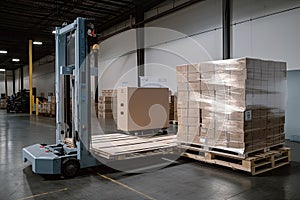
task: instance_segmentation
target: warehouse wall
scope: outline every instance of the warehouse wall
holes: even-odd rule
[[[146,27],[156,27],[165,28],[165,30],[150,31],[146,31],[146,41],[147,47],[151,47],[145,51],[146,68],[145,72],[147,76],[154,76],[166,80],[164,84],[170,88],[175,93],[177,89],[175,70],[177,65],[188,63],[195,63],[203,61],[222,59],[222,49],[220,48],[222,44],[222,30],[220,29],[222,21],[221,14],[221,0],[210,0],[195,4],[189,7],[146,24]],[[157,12],[155,9],[147,13],[146,16],[151,16],[153,12]],[[164,7],[168,7],[166,4]]]
[[[137,81],[136,58],[136,30],[131,30],[122,34],[116,35],[100,43],[99,58],[98,62],[99,68],[98,74],[99,78],[99,90],[106,89],[112,89],[116,87],[127,86],[137,86]]]
[[[50,93],[55,93],[55,65],[54,56],[47,56],[33,63],[33,87],[35,87],[37,91],[36,91],[38,96],[42,96],[41,95],[42,92],[46,98],[49,92]],[[29,89],[29,69],[27,64],[23,69],[24,77],[24,89]],[[20,83],[20,77],[17,78],[17,75],[16,77],[16,81]],[[16,91],[18,91],[17,88]]]
[[[0,72],[0,94],[3,93],[5,93],[5,76],[4,74],[6,73],[7,79],[7,85],[8,95],[14,94],[13,93],[13,77],[12,72],[11,70],[7,70],[6,72]]]
[[[17,93],[20,89],[21,87],[21,83],[20,79],[21,81],[20,73],[20,69],[16,69],[18,70],[15,70],[15,90]]]
[[[300,82],[300,70],[295,70],[291,71],[288,71],[287,75],[288,91],[287,103],[286,116],[286,128],[287,138],[291,139],[290,138],[294,135],[298,135],[299,137],[300,129],[299,118],[300,108],[299,104],[300,100],[300,88],[299,90]]]
[[[6,70],[7,80],[7,85],[8,95],[14,94],[13,93],[13,71],[9,70],[7,72]]]
[[[233,47],[232,51],[233,57],[241,57],[246,56],[258,58],[267,59],[286,61],[288,65],[288,69],[291,70],[300,69],[300,62],[299,58],[300,46],[300,40],[298,39],[300,34],[300,1],[290,0],[233,0],[233,14],[232,19],[233,23],[232,30],[232,37]]]

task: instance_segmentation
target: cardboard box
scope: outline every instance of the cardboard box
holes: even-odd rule
[[[55,96],[51,96],[51,103],[54,103],[55,105],[56,101],[56,97]]]
[[[128,131],[144,130],[155,129],[167,128],[169,125],[169,92],[168,88],[143,88],[127,87],[125,88],[118,88],[117,93],[118,98],[117,99],[117,126],[119,130]]]
[[[108,119],[113,119],[113,113],[109,112],[103,112],[99,111],[98,114],[99,118]]]
[[[106,89],[108,90],[102,90],[102,96],[107,97],[113,97],[115,92],[115,91],[111,89]]]

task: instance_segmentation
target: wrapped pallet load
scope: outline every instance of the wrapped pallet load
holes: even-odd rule
[[[177,75],[178,93],[177,105],[178,119],[178,131],[177,138],[179,142],[183,143],[194,144],[209,148],[215,148],[222,149],[242,154],[264,148],[284,143],[285,136],[284,133],[286,92],[286,63],[282,62],[267,61],[248,58],[235,59],[207,62],[198,64],[177,66],[176,71]]]

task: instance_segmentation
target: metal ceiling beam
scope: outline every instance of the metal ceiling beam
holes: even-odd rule
[[[130,15],[134,15],[135,11],[135,9],[131,9],[120,15],[112,19],[108,22],[98,26],[98,29],[101,30],[105,30],[115,25],[115,24],[122,23],[120,22],[127,20],[125,19],[129,19]],[[145,12],[151,8],[166,0],[154,0],[152,1],[140,1],[140,3],[138,3],[139,4],[143,5],[143,8]],[[134,2],[136,5],[138,1],[137,1]]]
[[[2,27],[1,26],[2,30],[5,26],[5,30],[9,30],[8,29],[12,31],[13,30],[15,30],[19,32],[20,35],[21,33],[22,35],[23,31],[27,31],[29,32],[29,31],[34,29],[34,24],[32,24],[32,27],[24,25],[18,24],[14,24],[1,22],[3,23],[1,23]],[[50,29],[46,29],[38,30],[40,29],[35,29],[36,31],[45,32],[50,32]],[[41,27],[48,28],[48,26],[46,25],[40,25]]]
[[[62,22],[71,22],[78,16],[95,19],[95,24],[103,30],[109,25],[113,25],[120,22],[116,20],[128,19],[130,15],[134,15],[135,10],[134,9],[138,1],[144,10],[163,1],[161,0],[141,0],[137,1],[131,0],[103,0],[99,1],[95,0],[75,0],[71,1],[65,0],[34,0],[20,0],[16,1],[8,0],[2,0],[0,8],[0,16],[1,20],[0,27],[0,48],[7,48],[10,53],[5,56],[0,55],[0,63],[4,62],[8,66],[13,67],[18,66],[10,61],[13,56],[21,58],[21,63],[27,64],[28,60],[27,43],[29,39],[41,40],[46,44],[41,47],[34,49],[34,58],[35,60],[54,52],[54,36],[51,32],[57,26],[61,26]]]
[[[100,38],[100,40],[104,40],[112,36],[117,34],[128,30],[132,28],[136,28],[138,27],[140,23],[147,23],[157,19],[161,17],[165,16],[182,9],[192,5],[199,2],[204,1],[205,0],[190,0],[175,7],[169,10],[163,12],[159,14],[152,17],[146,19],[142,22],[139,22],[129,26],[125,27],[122,29],[112,33],[104,36]]]
[[[89,0],[89,2],[96,3],[96,4],[109,5],[113,7],[119,8],[121,7],[130,8],[132,7],[127,4],[129,3],[123,3],[119,1],[114,1],[116,2],[112,1],[106,1],[102,0],[102,1],[93,0]]]
[[[13,27],[16,29],[9,29],[11,30],[5,29],[0,29],[0,41],[6,41],[21,40],[28,39],[29,37],[33,38],[37,38],[42,39],[48,41],[54,41],[54,34],[51,33],[53,32],[43,32],[32,30],[32,29],[28,31],[23,31],[21,35],[20,32],[16,31],[18,30],[17,27]],[[27,44],[27,41],[26,42]]]
[[[12,9],[17,8],[27,10],[31,10],[27,8],[31,8],[32,12],[34,9],[38,9],[36,11],[41,13],[41,9],[46,10],[52,10],[51,8],[42,6],[35,6],[37,5],[33,3],[35,2],[30,1],[30,2],[25,3],[22,1],[18,0],[17,4],[15,1],[6,0],[2,0],[2,5],[0,6],[8,6]]]
[[[16,21],[24,21],[28,23],[28,19],[41,19],[44,17],[38,16],[22,13],[20,13],[16,11],[6,10],[1,10],[1,20],[6,18],[11,17],[8,19]],[[48,18],[49,21],[56,22],[62,22],[65,20],[58,18]],[[17,15],[18,15],[18,17],[14,17]],[[6,17],[3,17],[4,16]]]
[[[59,9],[66,8],[78,9],[88,11],[92,11],[98,13],[103,12],[103,13],[116,15],[115,12],[119,10],[113,9],[109,9],[106,7],[96,7],[92,5],[84,5],[84,1],[80,2],[83,4],[76,5],[75,3],[63,2],[60,4],[59,4],[55,2],[49,2],[39,1],[39,2],[50,5],[56,5],[60,7]],[[98,1],[97,3],[102,3]]]
[[[121,2],[125,4],[129,4],[127,3],[131,4],[132,2],[132,0],[127,0],[129,1],[123,0],[111,0],[109,1],[116,2]]]

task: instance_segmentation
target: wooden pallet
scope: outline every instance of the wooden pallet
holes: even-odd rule
[[[281,143],[273,145],[267,147],[259,148],[253,150],[249,150],[245,152],[239,152],[240,149],[223,147],[219,146],[209,146],[203,145],[196,143],[185,143],[181,141],[178,141],[179,146],[182,148],[188,149],[191,148],[202,149],[206,151],[207,152],[217,153],[221,153],[230,157],[230,156],[242,158],[246,158],[258,153],[265,153],[271,150],[272,150],[284,147],[284,143]]]
[[[176,135],[163,136],[148,138],[134,136],[122,134],[115,134],[110,134],[98,135],[92,136],[91,152],[98,156],[106,159],[115,160],[122,160],[148,156],[153,155],[170,153],[177,147],[176,140]]]
[[[247,158],[242,158],[238,156],[233,155],[229,155],[225,153],[219,152],[209,152],[205,150],[200,148],[196,149],[195,147],[190,147],[185,153],[181,154],[186,157],[207,163],[214,164],[222,166],[231,168],[235,170],[240,170],[248,172],[255,175],[269,171],[288,164],[290,163],[291,156],[290,153],[290,149],[283,147],[271,150],[267,152],[254,154]]]

